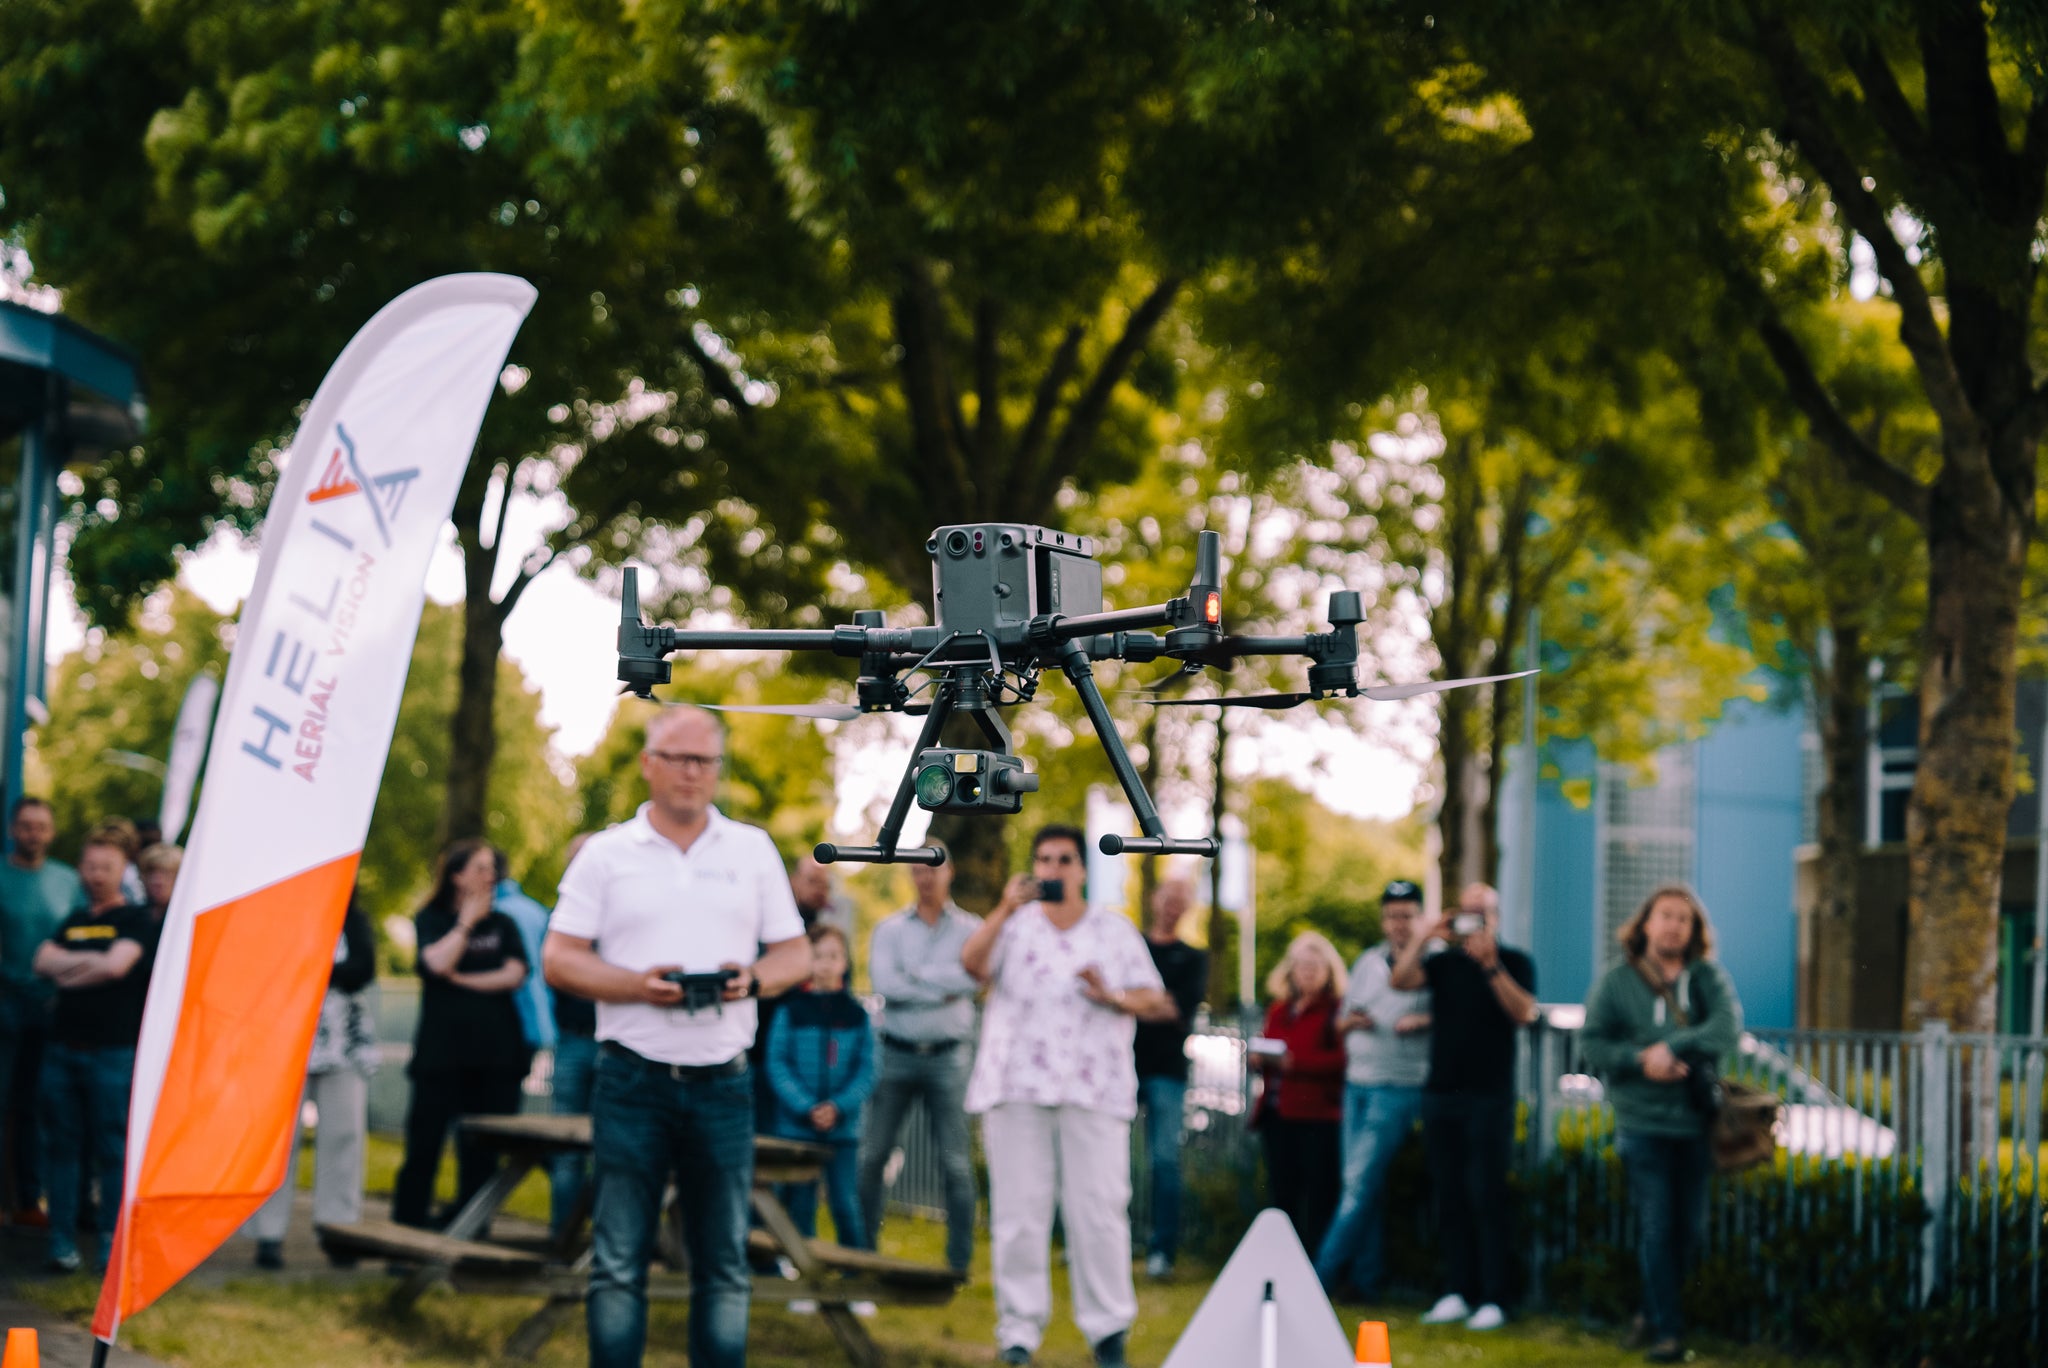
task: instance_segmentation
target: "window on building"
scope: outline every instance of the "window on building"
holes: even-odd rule
[[[1865,845],[1872,848],[1906,840],[1906,814],[1917,767],[1918,701],[1912,693],[1896,685],[1880,684],[1873,690],[1870,712],[1866,791],[1867,795]]]
[[[1655,888],[1673,883],[1695,882],[1697,822],[1696,747],[1689,743],[1666,748],[1655,758],[1655,780],[1644,784],[1631,768],[1601,765],[1596,873],[1601,921],[1597,929],[1596,966],[1602,972],[1620,956],[1616,938],[1620,928]]]

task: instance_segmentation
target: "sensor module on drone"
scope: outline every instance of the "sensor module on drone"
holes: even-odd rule
[[[929,811],[978,815],[1016,815],[1039,777],[1025,769],[999,710],[1032,701],[1044,671],[1056,668],[1075,689],[1144,835],[1101,837],[1105,853],[1216,856],[1218,839],[1169,837],[1094,680],[1093,662],[1175,660],[1189,673],[1252,656],[1303,656],[1309,661],[1306,692],[1196,698],[1147,696],[1150,706],[1235,706],[1282,709],[1331,698],[1393,700],[1522,677],[1533,672],[1362,688],[1357,679],[1360,595],[1345,589],[1329,595],[1329,632],[1287,636],[1227,635],[1222,629],[1221,540],[1215,531],[1198,533],[1194,576],[1186,594],[1162,604],[1107,612],[1092,538],[1031,525],[975,524],[939,527],[926,544],[934,565],[933,626],[891,629],[878,609],[855,612],[853,623],[832,628],[697,630],[643,624],[634,569],[624,571],[617,678],[643,699],[671,678],[670,653],[707,650],[828,651],[860,662],[855,704],[701,705],[713,710],[846,720],[868,713],[903,713],[924,718],[917,745],[873,846],[817,845],[818,861],[942,864],[939,847],[896,845],[913,799]],[[971,716],[989,745],[983,750],[939,746],[941,731],[955,713]]]

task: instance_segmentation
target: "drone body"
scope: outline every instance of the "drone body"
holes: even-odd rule
[[[1140,838],[1102,837],[1104,853],[1216,855],[1215,838],[1169,838],[1093,679],[1093,661],[1176,659],[1192,670],[1252,655],[1300,655],[1309,658],[1309,692],[1230,699],[1150,699],[1154,703],[1282,708],[1328,697],[1399,698],[1513,676],[1361,689],[1356,679],[1360,596],[1349,590],[1331,594],[1328,633],[1273,637],[1226,636],[1221,629],[1220,540],[1215,532],[1198,533],[1195,573],[1186,595],[1161,604],[1120,611],[1104,610],[1101,569],[1090,538],[1031,525],[990,523],[940,527],[926,543],[934,565],[934,625],[890,629],[879,611],[856,612],[853,624],[828,629],[699,631],[647,626],[640,619],[635,570],[625,570],[617,675],[631,692],[647,698],[671,673],[666,657],[676,650],[824,650],[860,661],[855,705],[793,705],[721,708],[842,720],[866,713],[899,712],[924,717],[919,741],[873,846],[818,845],[818,861],[942,863],[939,848],[896,846],[912,800],[933,811],[997,816],[1017,813],[1039,781],[1015,754],[1000,709],[1032,700],[1042,672],[1056,668],[1076,691],[1144,833]],[[984,750],[942,746],[940,732],[955,713],[972,717],[989,745]],[[926,677],[914,692],[902,679],[906,674]]]

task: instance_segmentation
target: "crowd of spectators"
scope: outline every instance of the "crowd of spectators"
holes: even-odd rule
[[[1087,898],[1083,832],[1047,826],[985,919],[952,901],[952,865],[913,867],[914,901],[877,925],[864,949],[872,1003],[851,995],[855,918],[824,867],[807,857],[787,872],[767,832],[727,819],[713,803],[725,759],[725,729],[711,712],[676,707],[651,720],[640,762],[651,798],[630,821],[575,838],[552,913],[509,879],[504,854],[480,839],[449,844],[414,924],[421,990],[393,1220],[437,1228],[488,1182],[497,1158],[458,1136],[455,1205],[434,1211],[435,1178],[457,1117],[517,1112],[536,1055],[551,1054],[554,1109],[593,1117],[593,1153],[551,1166],[552,1232],[559,1244],[587,1214],[592,1239],[587,1317],[593,1368],[640,1364],[647,1333],[647,1272],[666,1191],[680,1208],[692,1284],[689,1349],[697,1368],[743,1364],[753,1275],[746,1242],[756,1133],[824,1145],[823,1200],[842,1246],[875,1249],[891,1163],[915,1106],[944,1184],[947,1264],[969,1276],[979,1198],[968,1118],[978,1116],[986,1159],[998,1362],[1030,1364],[1050,1320],[1054,1240],[1062,1240],[1075,1322],[1100,1365],[1119,1365],[1136,1312],[1131,1221],[1131,1128],[1141,1120],[1150,1192],[1146,1276],[1171,1279],[1180,1242],[1190,1036],[1209,984],[1208,954],[1180,936],[1195,894],[1182,878],[1156,884],[1143,928]],[[1494,890],[1472,884],[1449,915],[1426,920],[1419,886],[1395,879],[1378,898],[1379,940],[1348,966],[1323,934],[1297,935],[1269,976],[1263,1030],[1245,1044],[1271,1205],[1286,1213],[1327,1292],[1371,1301],[1385,1290],[1386,1175],[1420,1126],[1433,1200],[1441,1294],[1422,1319],[1488,1331],[1507,1321],[1512,1271],[1507,1180],[1514,1140],[1516,1034],[1538,1019],[1534,961],[1500,942]],[[114,818],[86,832],[76,870],[48,854],[57,834],[48,803],[17,801],[0,876],[0,1102],[7,1122],[0,1195],[14,1224],[47,1227],[50,1265],[76,1270],[88,1244],[105,1264],[120,1203],[128,1098],[149,973],[181,853]],[[1584,1031],[1586,1057],[1610,1079],[1641,1240],[1644,1309],[1635,1331],[1653,1362],[1683,1360],[1677,1291],[1700,1237],[1710,1159],[1699,1082],[1740,1033],[1740,1004],[1712,952],[1708,912],[1687,889],[1657,891],[1623,930],[1624,960],[1595,986]],[[314,1219],[344,1226],[362,1218],[369,1079],[377,1064],[373,931],[352,899],[337,946],[304,1084],[317,1115]],[[280,1268],[293,1204],[289,1181],[250,1220],[260,1267]],[[801,1233],[817,1234],[817,1184],[779,1194]],[[685,1001],[684,977],[724,970],[715,1004]]]

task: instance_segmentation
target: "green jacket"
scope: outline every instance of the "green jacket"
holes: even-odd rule
[[[1660,997],[1626,959],[1608,970],[1591,993],[1580,1038],[1581,1057],[1604,1078],[1620,1131],[1679,1137],[1701,1134],[1706,1121],[1691,1104],[1685,1083],[1656,1083],[1644,1077],[1636,1055],[1661,1040],[1679,1055],[1704,1056],[1720,1060],[1734,1051],[1741,1036],[1741,1007],[1729,978],[1717,962],[1703,959],[1690,964],[1672,989],[1691,1024],[1680,1028]]]

